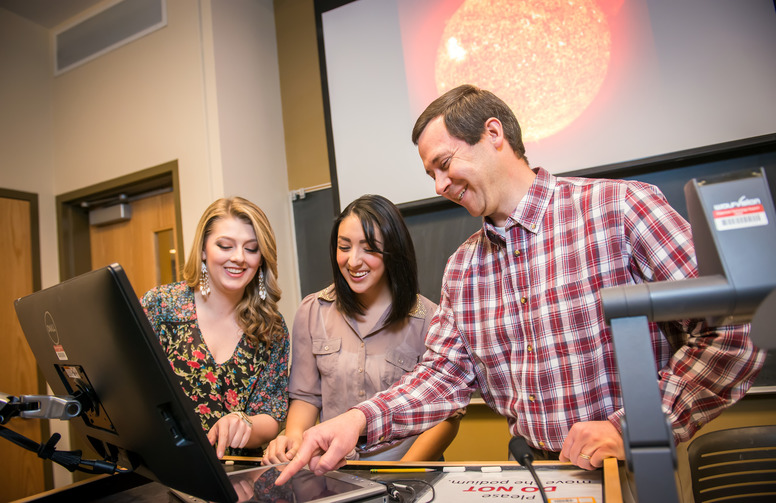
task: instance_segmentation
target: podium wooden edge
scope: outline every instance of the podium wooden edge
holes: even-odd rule
[[[617,458],[606,458],[603,462],[603,497],[605,503],[622,503],[623,499],[623,495],[620,481],[619,466]]]

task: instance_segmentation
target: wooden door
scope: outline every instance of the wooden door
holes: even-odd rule
[[[137,296],[141,297],[146,291],[155,286],[177,280],[182,266],[176,241],[174,198],[172,191],[131,201],[131,218],[127,221],[101,226],[90,226],[92,270],[117,262],[124,268]]]
[[[0,366],[0,392],[15,396],[39,394],[43,391],[36,362],[18,322],[14,307],[14,299],[33,293],[33,262],[30,201],[12,198],[0,197],[0,234],[2,242],[0,253],[0,338],[2,342],[2,362]],[[0,501],[11,501],[45,491],[44,461],[33,452],[28,451],[4,439],[0,439]],[[5,423],[6,427],[40,444],[43,431],[43,421],[35,419],[24,419],[16,417]]]

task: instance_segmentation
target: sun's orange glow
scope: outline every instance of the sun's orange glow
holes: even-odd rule
[[[595,0],[466,0],[447,22],[438,48],[435,71],[437,90],[440,94],[460,84],[470,83],[491,91],[508,103],[517,116],[523,130],[524,142],[536,141],[556,133],[574,121],[592,102],[604,81],[610,58],[611,35],[605,15]]]

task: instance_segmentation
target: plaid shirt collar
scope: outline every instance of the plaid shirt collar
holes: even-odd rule
[[[506,222],[505,229],[508,233],[514,227],[519,225],[529,232],[536,234],[541,230],[541,225],[553,195],[557,181],[556,177],[542,167],[532,169],[537,175],[527,193],[519,203]],[[483,220],[483,230],[488,239],[494,243],[503,246],[505,241],[487,216]]]

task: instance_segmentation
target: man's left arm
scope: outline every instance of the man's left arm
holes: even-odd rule
[[[765,352],[757,349],[748,336],[749,324],[714,327],[708,327],[703,320],[681,320],[675,322],[658,324],[650,323],[651,334],[664,410],[669,417],[676,442],[688,440],[703,425],[741,398],[751,385],[764,361]],[[630,190],[625,198],[626,232],[633,251],[632,275],[646,282],[680,280],[698,277],[697,261],[689,223],[672,208],[657,189]],[[612,417],[611,422],[619,427],[618,417]]]
[[[667,363],[658,373],[663,406],[671,423],[676,443],[689,440],[697,430],[717,416],[725,409],[742,398],[753,382],[765,360],[765,351],[756,348],[748,336],[749,324],[717,327],[707,327],[704,321],[684,321],[679,325],[663,326],[663,336],[670,338],[677,335],[670,332],[677,329],[688,335],[686,342],[671,355]]]
[[[748,336],[749,325],[710,328],[703,321],[687,320],[661,324],[649,323],[663,408],[671,423],[675,441],[688,440],[699,427],[718,415],[744,395],[763,363],[765,354],[754,347]],[[674,210],[656,187],[638,182],[620,185],[622,191],[616,199],[619,207],[615,212],[624,234],[630,273],[636,283],[690,279],[698,276],[696,256],[689,223]],[[561,450],[561,461],[569,461],[585,469],[601,467],[605,457],[625,458],[621,421],[625,412],[620,409],[610,414],[607,420],[580,422],[572,425]]]

